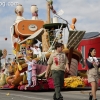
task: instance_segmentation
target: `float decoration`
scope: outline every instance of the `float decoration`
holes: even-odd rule
[[[20,4],[16,7],[15,12],[17,15],[16,21],[15,22],[12,26],[11,29],[12,45],[14,53],[16,57],[14,64],[10,65],[12,66],[16,69],[15,72],[13,71],[14,69],[9,71],[9,72],[14,72],[11,76],[9,76],[6,78],[6,82],[8,83],[10,88],[14,88],[16,87],[21,90],[31,90],[48,89],[49,87],[48,88],[49,81],[45,80],[46,81],[42,80],[46,77],[44,77],[46,70],[47,65],[47,61],[50,56],[53,51],[54,53],[54,47],[56,42],[60,42],[63,43],[63,35],[64,31],[63,30],[67,27],[69,32],[69,36],[67,45],[67,49],[66,46],[63,50],[63,51],[68,57],[70,64],[70,71],[69,73],[71,77],[69,78],[75,80],[80,84],[78,84],[74,86],[73,85],[69,86],[68,87],[76,87],[80,85],[83,86],[83,82],[79,77],[75,77],[71,78],[73,76],[77,76],[77,69],[78,63],[82,57],[82,55],[77,49],[77,47],[78,45],[85,33],[85,31],[76,31],[75,24],[74,27],[73,28],[73,23],[74,25],[76,21],[76,18],[72,19],[72,25],[70,26],[72,30],[69,30],[68,26],[68,22],[64,19],[60,17],[54,9],[52,0],[48,0],[50,1],[47,1],[47,20],[45,21],[39,19],[38,13],[38,9],[36,5],[32,5],[31,7],[32,19],[28,20],[27,20],[23,17],[22,17],[24,9],[22,5],[20,5]],[[32,81],[31,79],[32,83],[31,86],[27,87],[28,82],[27,79],[28,74],[27,73],[28,64],[27,61],[29,62],[30,61],[31,63],[30,59],[32,59],[32,61],[37,61],[37,63],[33,65],[31,69],[32,75],[31,73]],[[35,50],[37,50],[38,53],[40,51],[39,46],[35,45],[38,44],[39,44],[39,41],[42,45],[41,53],[40,56],[37,52],[35,55]],[[50,13],[51,11],[56,15],[53,19],[53,21],[52,23]],[[59,18],[66,22],[63,23],[60,23],[58,20]],[[65,74],[65,82],[69,83],[68,79],[66,79],[67,76]],[[43,84],[41,83],[45,83],[45,85]],[[65,85],[66,88],[68,86]],[[38,42],[34,41],[37,40]],[[74,67],[73,65],[74,62]]]
[[[69,77],[64,79],[64,86],[67,88],[72,88],[81,87],[85,87],[85,85],[83,79],[79,77],[73,76],[74,77]]]

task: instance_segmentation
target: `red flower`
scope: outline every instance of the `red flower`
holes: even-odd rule
[[[48,85],[50,89],[54,89],[55,87],[54,86],[54,82],[52,78],[50,78],[48,80],[47,79]]]
[[[41,89],[39,85],[36,85],[33,90],[40,90]]]
[[[43,86],[45,90],[48,90],[49,88],[49,86],[47,82],[43,85]]]

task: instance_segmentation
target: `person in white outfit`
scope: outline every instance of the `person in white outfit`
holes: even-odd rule
[[[36,55],[37,57],[41,56],[41,50],[38,46],[38,44],[34,44],[32,48],[31,46],[31,50],[33,51],[33,55]]]

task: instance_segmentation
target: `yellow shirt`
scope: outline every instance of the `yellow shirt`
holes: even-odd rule
[[[52,53],[49,58],[47,63],[49,64],[47,65],[51,65],[51,70],[60,70],[65,71],[65,67],[67,63],[69,63],[68,59],[65,54],[66,53],[61,52],[61,53],[54,52],[56,53]]]

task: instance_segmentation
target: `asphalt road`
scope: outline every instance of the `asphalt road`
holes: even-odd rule
[[[52,91],[48,92],[31,92],[21,91],[7,90],[0,90],[0,100],[53,100],[52,97],[52,96],[54,92],[55,91],[50,92]],[[62,94],[64,98],[64,100],[88,100],[88,95],[89,91],[84,90],[86,91],[81,91],[77,90],[79,91],[62,91]],[[98,100],[99,100],[100,96],[100,90],[98,90],[97,94]]]

